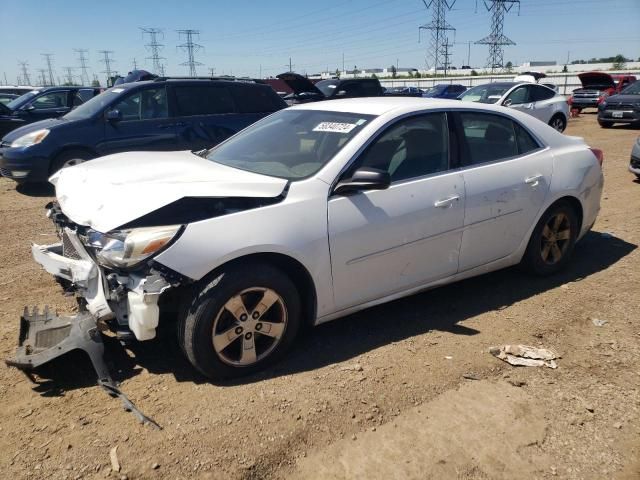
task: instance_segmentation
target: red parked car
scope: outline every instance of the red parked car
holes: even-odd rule
[[[631,75],[617,74],[609,74],[605,72],[586,72],[578,75],[582,85],[582,88],[575,89],[568,101],[572,109],[576,109],[580,111],[585,108],[597,108],[600,103],[609,96],[619,93],[623,89],[632,83],[636,81],[636,77]]]

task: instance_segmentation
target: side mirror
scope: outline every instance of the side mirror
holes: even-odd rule
[[[111,109],[113,110],[108,110],[106,113],[106,119],[111,122],[120,121],[122,116],[120,111],[116,109]]]
[[[503,106],[508,107],[512,104],[512,100],[511,99],[507,99],[503,102]]]
[[[391,180],[389,172],[372,168],[360,168],[354,172],[351,178],[342,180],[338,183],[334,189],[334,194],[345,195],[361,191],[372,190],[381,190],[386,189],[390,186]]]
[[[30,113],[35,110],[35,106],[34,108],[33,104],[31,104],[26,106],[21,109],[22,110],[26,112]]]

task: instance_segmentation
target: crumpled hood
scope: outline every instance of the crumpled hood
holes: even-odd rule
[[[232,197],[270,198],[280,196],[288,180],[253,173],[225,166],[199,157],[188,151],[176,152],[129,152],[107,156],[59,171],[49,179],[55,185],[58,202],[62,210],[73,222],[90,227],[102,233],[112,230],[184,197],[209,197],[213,198]]]

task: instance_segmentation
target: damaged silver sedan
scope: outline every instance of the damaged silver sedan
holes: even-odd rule
[[[603,183],[601,152],[576,138],[564,136],[531,116],[500,107],[416,98],[369,98],[321,102],[297,106],[271,115],[207,152],[135,152],[113,155],[62,170],[52,177],[58,199],[47,208],[60,236],[60,244],[32,247],[34,259],[80,299],[81,314],[66,318],[27,312],[23,317],[18,354],[9,363],[27,370],[74,346],[88,351],[95,365],[100,352],[91,352],[105,328],[138,342],[154,339],[162,312],[177,316],[177,339],[191,364],[212,379],[235,377],[262,369],[285,353],[304,324],[317,324],[417,292],[522,262],[537,274],[552,274],[567,265],[576,242],[591,228],[598,214]]]

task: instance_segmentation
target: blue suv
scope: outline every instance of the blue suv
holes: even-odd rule
[[[93,98],[60,118],[43,120],[17,129],[6,135],[0,143],[0,174],[21,183],[45,181],[59,169],[105,155],[127,151],[199,150],[212,147],[263,117],[287,106],[270,86],[252,82],[230,79],[176,79],[161,77],[153,80],[118,85]]]

